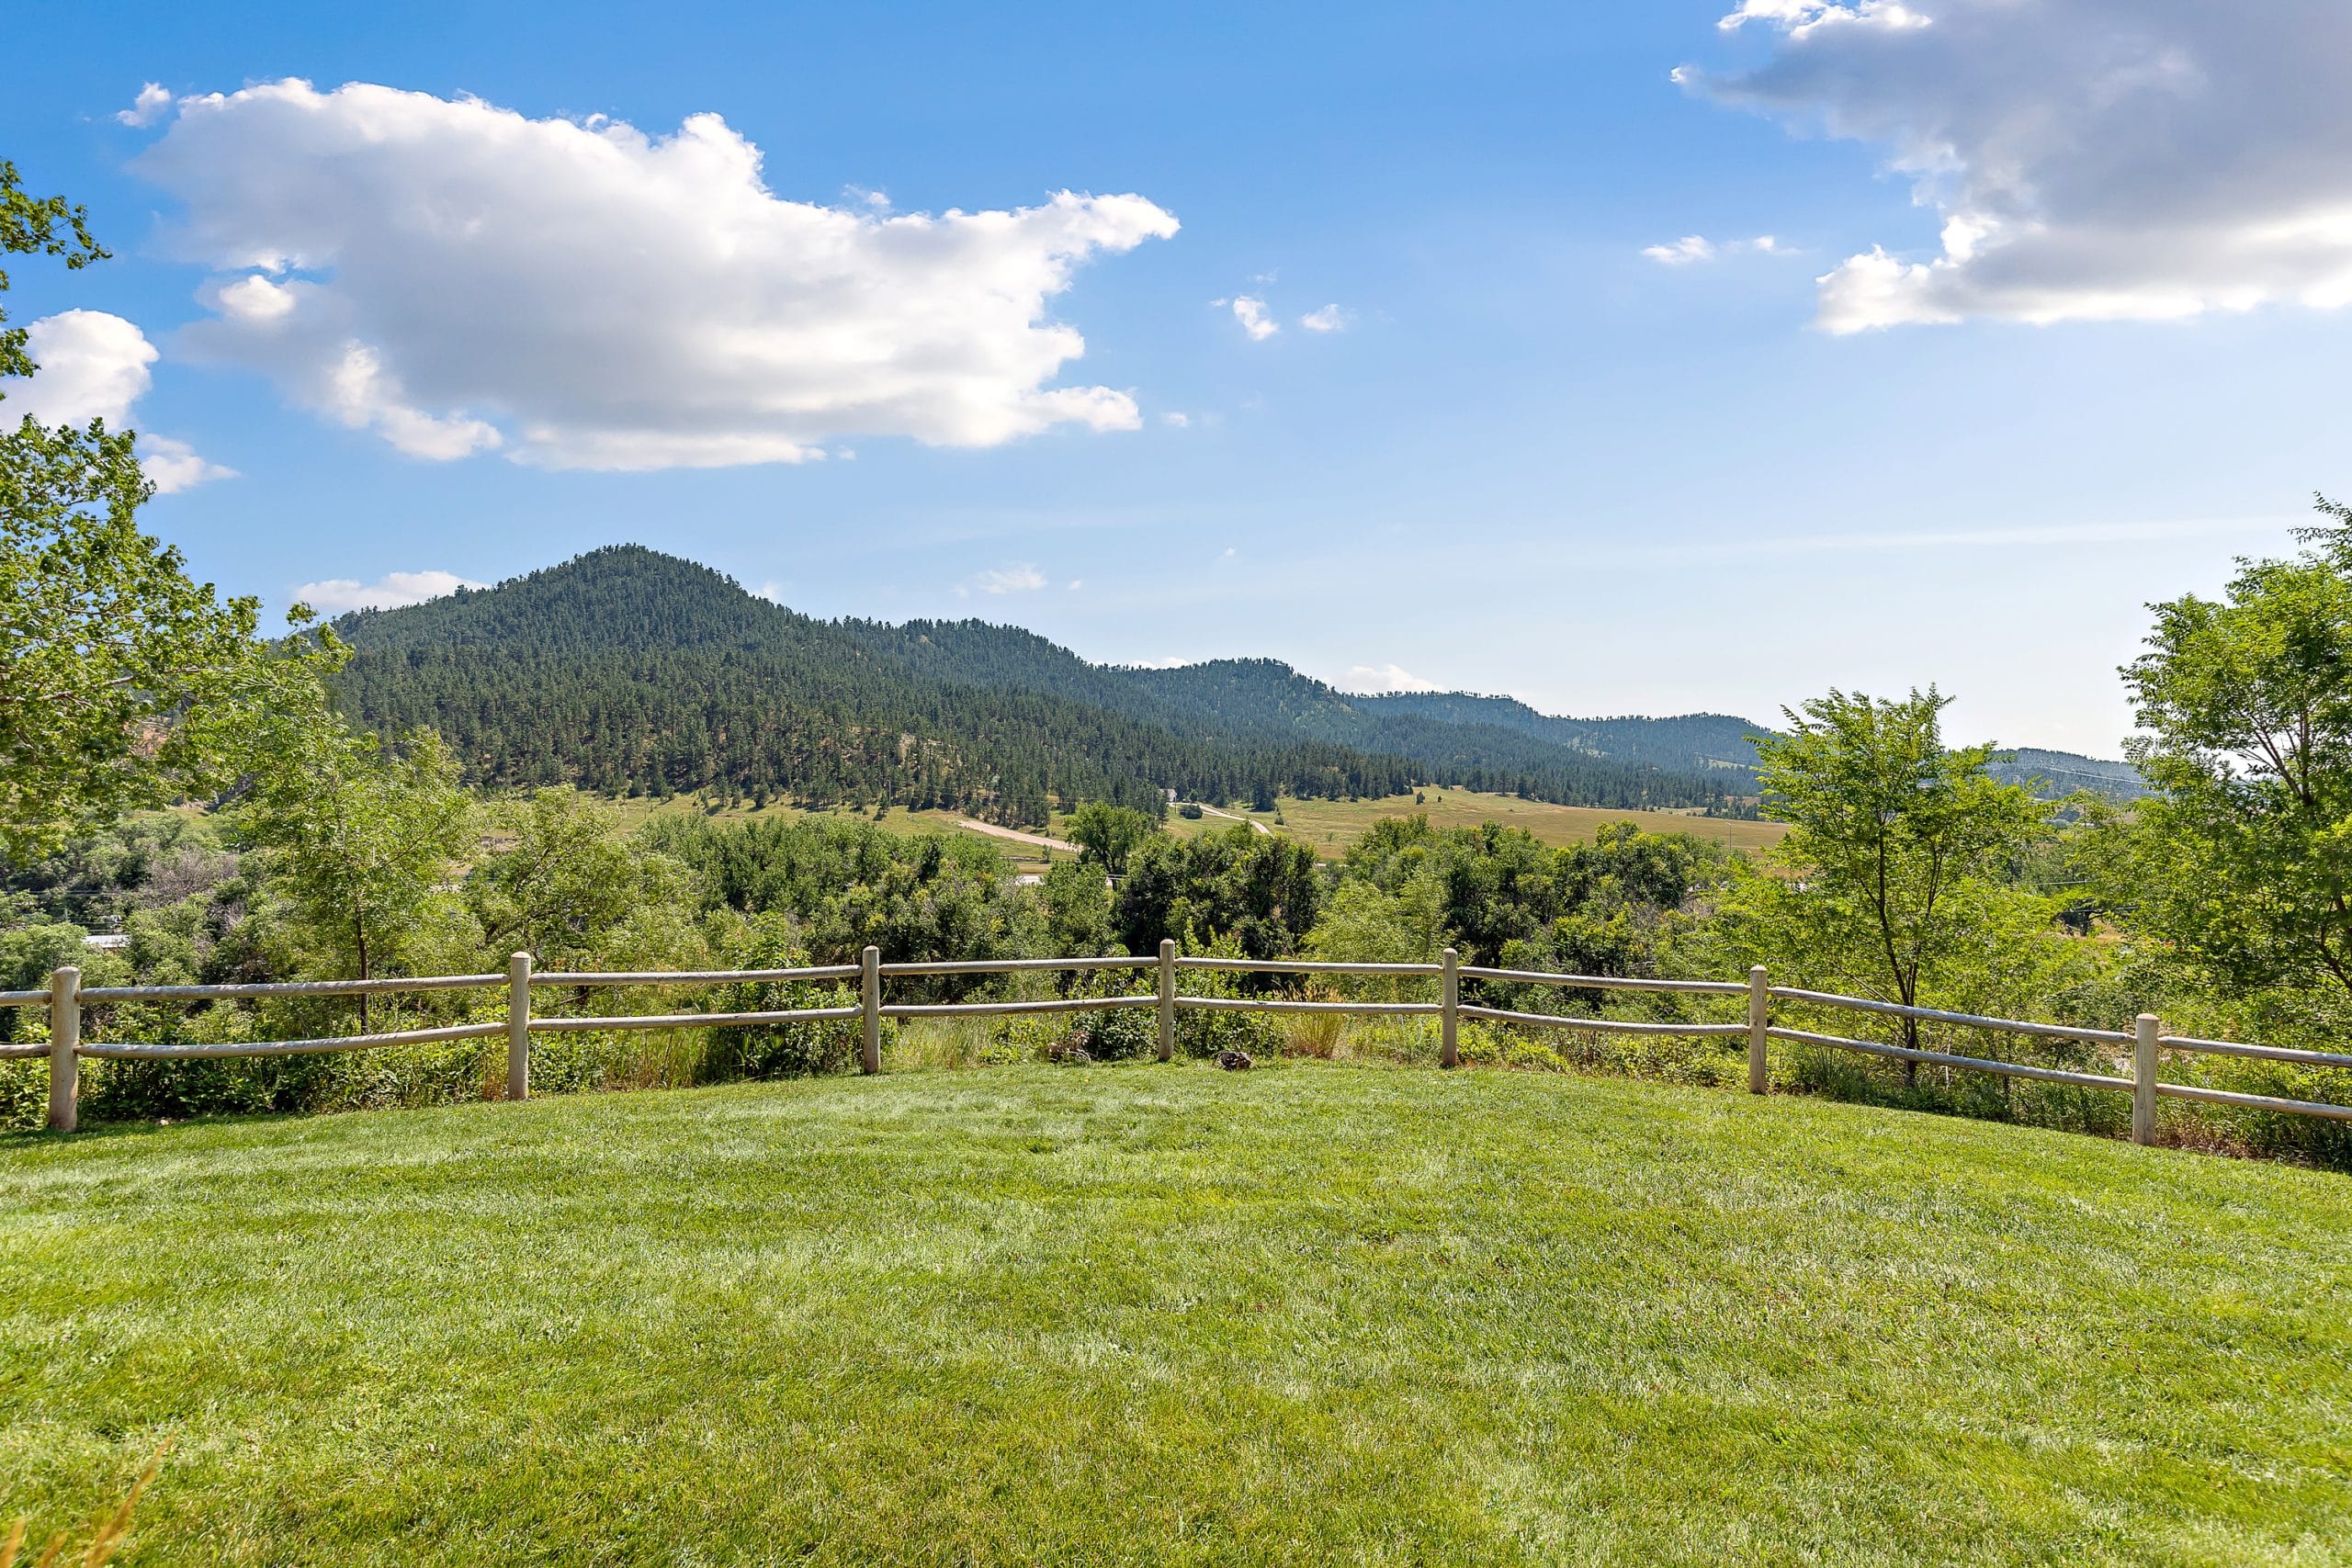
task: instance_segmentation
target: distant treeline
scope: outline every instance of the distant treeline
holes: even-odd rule
[[[824,623],[760,600],[714,570],[637,547],[616,547],[487,590],[337,622],[356,653],[335,681],[346,711],[385,735],[425,726],[440,732],[475,781],[495,784],[572,784],[615,795],[710,794],[726,798],[955,809],[1009,823],[1042,823],[1053,805],[1091,799],[1158,809],[1164,789],[1211,801],[1386,796],[1430,784],[1618,809],[1684,806],[1743,815],[1753,775],[1735,762],[1670,766],[1603,756],[1503,722],[1464,722],[1380,699],[1348,697],[1272,661],[1228,661],[1163,671],[1096,667],[1028,632],[977,623]]]

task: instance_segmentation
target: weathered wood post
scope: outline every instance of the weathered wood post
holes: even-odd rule
[[[2158,1043],[2163,1032],[2160,1017],[2143,1012],[2136,1018],[2133,1052],[2132,1141],[2142,1145],[2152,1145],[2155,1142],[2158,1069]]]
[[[1441,1041],[1441,1067],[1453,1068],[1459,1066],[1458,1035],[1459,983],[1457,950],[1448,947],[1442,953]]]
[[[530,980],[533,968],[532,956],[526,951],[511,954],[508,974],[507,1021],[507,1066],[505,1098],[511,1101],[528,1099],[529,1078]]]
[[[1172,938],[1163,938],[1159,943],[1158,962],[1158,1060],[1164,1063],[1171,1060],[1175,1038],[1176,944]]]
[[[1769,982],[1766,965],[1751,966],[1748,976],[1748,1032],[1747,1087],[1751,1094],[1761,1095],[1767,1093],[1769,1086],[1767,1046],[1770,1011]]]
[[[880,1004],[879,948],[869,944],[864,948],[862,955],[861,997],[863,1033],[862,1071],[869,1076],[880,1072]]]
[[[81,1038],[80,969],[69,964],[53,970],[51,979],[48,1129],[67,1134],[76,1130],[78,1092],[78,1048]]]

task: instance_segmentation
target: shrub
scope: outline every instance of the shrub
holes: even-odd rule
[[[857,1066],[862,1045],[862,1025],[857,1018],[724,1027],[712,1031],[710,1066],[718,1077],[760,1079],[848,1072]],[[856,1006],[858,992],[844,984],[796,980],[740,982],[721,987],[718,1010],[732,1012],[801,1010]],[[787,916],[769,910],[752,918],[743,942],[731,955],[731,966],[741,969],[784,969],[808,966],[808,959]],[[885,1036],[896,1036],[894,1023],[885,1021]]]
[[[1222,1051],[1238,1050],[1263,1059],[1278,1055],[1284,1040],[1280,1015],[1228,1010],[1179,1009],[1176,1020],[1176,1048],[1186,1055],[1197,1058],[1214,1058]],[[1235,972],[1197,969],[1182,971],[1182,992],[1193,996],[1225,998],[1238,998],[1244,993]],[[1212,944],[1204,956],[1242,957],[1238,942],[1228,936]]]
[[[1094,1059],[1106,1062],[1126,1060],[1157,1053],[1158,1034],[1156,1010],[1140,1008],[1125,1008],[1064,1015],[1073,1021],[1058,1043],[1081,1047]],[[1070,994],[1089,998],[1135,994],[1138,972],[1120,970],[1084,971]]]

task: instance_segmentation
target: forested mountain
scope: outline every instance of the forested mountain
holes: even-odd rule
[[[1504,728],[1363,714],[1351,700],[1280,665],[1201,666],[1187,673],[1098,668],[1026,632],[970,623],[824,623],[768,603],[709,569],[636,547],[613,547],[497,586],[402,609],[346,615],[336,626],[356,651],[337,682],[342,701],[365,721],[387,732],[426,724],[439,730],[478,779],[507,784],[567,780],[614,793],[715,792],[749,797],[955,807],[1016,822],[1042,821],[1049,802],[1096,799],[1151,805],[1163,788],[1213,801],[1283,793],[1316,796],[1382,795],[1429,784],[1521,792],[1541,799],[1614,807],[1736,805],[1716,779],[1570,751]]]
[[[1095,665],[1031,632],[978,622],[823,622],[759,599],[715,570],[638,547],[612,547],[499,585],[393,611],[355,613],[336,624],[356,652],[337,683],[346,707],[381,731],[427,725],[440,731],[478,780],[502,784],[567,781],[615,794],[708,791],[729,796],[956,808],[1017,824],[1042,822],[1050,805],[1092,799],[1157,807],[1162,789],[1214,802],[1268,797],[1384,795],[1433,784],[1607,807],[1692,807],[1743,812],[1753,791],[1751,724],[1725,716],[1583,720],[1545,716],[1512,699],[1456,694],[1352,696],[1272,660],[1228,660],[1164,670]],[[2035,751],[2032,773],[2065,789],[2128,768]]]
[[[1457,719],[1386,706],[1387,699],[1351,696],[1273,660],[1224,660],[1170,669],[1098,666],[1028,631],[978,622],[915,621],[901,626],[854,621],[842,624],[868,648],[946,681],[1065,695],[1184,734],[1285,743],[1312,739],[1408,759],[1430,780],[1526,793],[1546,800],[1613,807],[1707,804],[1716,796],[1746,795],[1753,785],[1747,773],[1710,777],[1714,762],[1700,758],[1626,756],[1599,746],[1567,746],[1517,726],[1490,722],[1475,710]],[[1578,721],[1546,720],[1514,704],[1541,723],[1575,726]],[[1463,698],[1465,704],[1508,703],[1507,699]],[[1740,720],[1724,720],[1738,735],[1747,731]]]
[[[2102,761],[2071,753],[2027,748],[1999,754],[1990,768],[1994,774],[2007,781],[2033,784],[2039,793],[2054,795],[2085,790],[2117,800],[2133,800],[2151,793],[2141,774],[2129,762]]]
[[[1566,748],[1675,770],[1752,770],[1758,761],[1751,738],[1764,728],[1749,720],[1726,715],[1701,714],[1662,717],[1632,716],[1586,719],[1545,716],[1515,698],[1455,693],[1402,693],[1351,699],[1377,713],[1409,714],[1457,723],[1481,723],[1510,728]]]
[[[496,784],[568,781],[615,793],[716,792],[750,797],[956,807],[1014,821],[1042,821],[1050,797],[1153,804],[1161,786],[1222,799],[1250,793],[1264,784],[1302,795],[1386,794],[1412,786],[1417,770],[1400,758],[1375,758],[1331,745],[1203,741],[1052,694],[942,682],[871,650],[846,630],[768,604],[708,569],[635,547],[616,547],[499,585],[394,611],[354,614],[336,625],[357,651],[338,680],[339,696],[361,719],[387,732],[426,724],[441,731],[477,778]]]

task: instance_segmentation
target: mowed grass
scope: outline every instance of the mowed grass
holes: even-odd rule
[[[0,1509],[33,1515],[37,1536],[107,1506],[161,1439],[175,1446],[140,1515],[130,1563],[1344,1562],[2333,1562],[2352,1561],[2352,1188],[2340,1177],[1976,1122],[1614,1080],[1290,1066],[1234,1076],[1190,1066],[921,1074],[0,1141]]]
[[[1281,799],[1283,824],[1279,829],[1312,845],[1321,856],[1336,858],[1374,823],[1387,818],[1426,814],[1434,827],[1453,828],[1492,821],[1523,829],[1554,847],[1592,840],[1603,825],[1630,820],[1647,832],[1682,832],[1739,851],[1757,852],[1777,844],[1788,830],[1784,823],[1707,818],[1694,813],[1610,809],[1565,806],[1456,789],[1428,789],[1419,804],[1413,795],[1350,801]],[[1272,814],[1250,814],[1271,825]]]

